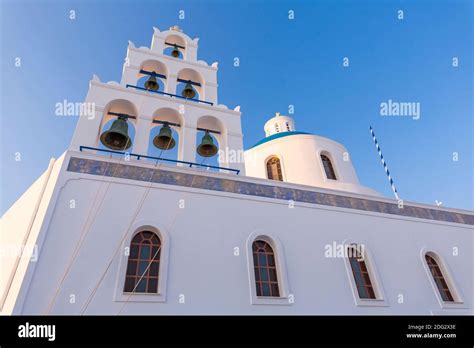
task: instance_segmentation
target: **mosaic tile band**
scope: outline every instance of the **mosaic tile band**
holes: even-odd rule
[[[254,183],[187,173],[181,173],[160,169],[146,168],[127,164],[102,161],[83,158],[71,157],[68,166],[67,170],[72,172],[112,177],[179,186],[239,194],[309,203],[381,213],[470,225],[474,225],[474,215],[405,205],[401,210],[397,204],[332,194]]]

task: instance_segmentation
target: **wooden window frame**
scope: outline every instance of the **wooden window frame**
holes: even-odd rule
[[[361,307],[388,307],[389,303],[384,291],[374,259],[371,254],[365,243],[359,242],[357,243],[349,239],[345,239],[342,243],[348,256],[349,255],[347,248],[355,247],[358,245],[363,245],[363,248],[360,248],[363,254],[363,258],[368,273],[370,277],[372,288],[375,294],[375,298],[360,298],[359,292],[350,261],[349,257],[342,257],[346,270],[346,272],[353,297],[356,306]]]
[[[423,248],[421,251],[421,258],[422,264],[427,274],[428,280],[432,287],[434,293],[439,304],[442,309],[466,309],[468,308],[463,299],[463,297],[447,264],[437,251],[436,252],[428,248]],[[453,299],[453,301],[445,301],[442,295],[434,277],[433,276],[430,266],[427,261],[426,256],[431,257],[436,263],[441,273]]]
[[[284,182],[282,167],[281,161],[279,157],[275,155],[273,155],[268,158],[265,163],[265,167],[267,178],[267,179],[271,180],[280,181]],[[275,163],[270,163],[273,161]],[[276,174],[276,177],[273,175]]]
[[[153,303],[166,302],[167,292],[167,287],[169,264],[170,241],[170,237],[165,227],[161,225],[153,219],[145,219],[141,220],[137,220],[130,228],[122,245],[122,251],[120,255],[114,294],[113,299],[116,302],[149,302]],[[127,269],[131,243],[134,236],[143,231],[149,231],[155,233],[161,241],[160,258],[158,276],[158,285],[156,293],[135,292],[124,292]]]
[[[247,240],[246,248],[250,293],[250,303],[253,305],[293,305],[294,296],[290,293],[288,279],[285,262],[284,261],[284,253],[283,246],[277,237],[272,235],[268,235],[263,229],[259,229],[251,233]],[[279,290],[279,297],[257,296],[256,280],[253,255],[253,243],[256,241],[263,241],[269,244],[273,251]]]
[[[327,153],[322,152],[324,153],[320,153],[320,158],[323,168],[324,173],[327,180],[332,180],[337,181],[338,179],[334,165],[330,155]]]
[[[261,240],[255,240],[252,244],[253,260],[253,264],[256,286],[258,297],[275,297],[279,298],[280,294],[278,278],[275,252],[272,247],[268,242]],[[265,260],[265,264],[261,266],[260,262],[263,256]],[[268,288],[268,292],[264,291]],[[262,276],[264,273],[265,277]]]
[[[154,294],[158,293],[159,274],[161,251],[161,241],[158,235],[152,231],[140,231],[134,235],[130,244],[130,248],[127,263],[127,267],[124,285],[124,293],[150,293]],[[149,250],[148,255],[144,258],[142,258],[142,253],[146,245]],[[144,283],[144,288],[142,291],[141,287]],[[151,274],[156,272],[156,274]]]
[[[349,260],[351,267],[352,272],[357,289],[359,298],[364,299],[377,299],[377,297],[372,284],[371,275],[368,269],[364,258],[360,254],[355,247],[349,247],[347,248],[353,250],[349,255]]]
[[[425,254],[425,259],[428,267],[439,292],[441,297],[444,302],[450,302],[454,303],[455,301],[449,286],[448,281],[446,281],[445,277],[437,261],[429,254]]]

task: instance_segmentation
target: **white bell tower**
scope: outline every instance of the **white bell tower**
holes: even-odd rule
[[[89,90],[85,101],[94,112],[93,115],[81,115],[70,146],[71,150],[79,150],[81,146],[96,148],[100,145],[100,136],[106,123],[120,114],[132,116],[127,119],[128,126],[135,129],[132,145],[127,151],[134,154],[147,156],[151,130],[155,127],[160,127],[167,121],[180,138],[176,140],[178,148],[178,160],[196,163],[196,145],[198,132],[209,130],[218,142],[219,150],[218,158],[219,167],[240,170],[244,175],[244,162],[230,163],[229,158],[240,158],[237,156],[219,155],[221,153],[243,153],[240,105],[230,110],[226,105],[218,104],[217,81],[218,62],[210,64],[197,58],[199,37],[192,39],[177,26],[174,26],[163,32],[155,27],[151,47],[136,47],[130,40],[120,83],[112,81],[102,82],[95,74],[91,81]],[[139,82],[154,75],[159,85],[157,90],[146,89]],[[192,88],[193,97],[183,97],[182,88]],[[161,157],[166,158],[166,150]]]

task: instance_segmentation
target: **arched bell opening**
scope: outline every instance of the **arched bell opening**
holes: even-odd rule
[[[176,94],[186,98],[190,100],[203,100],[204,96],[204,80],[199,72],[195,71],[196,70],[186,68],[180,71],[177,76]]]
[[[150,138],[148,146],[148,156],[156,157],[174,160],[177,160],[180,149],[182,145],[180,141],[182,132],[182,128],[184,124],[182,115],[176,110],[169,108],[160,108],[153,113],[153,118],[152,127],[150,133]],[[165,161],[158,162],[169,165],[174,165],[177,163]]]
[[[216,134],[208,132],[198,130],[196,134],[196,163],[200,164],[205,165],[219,166],[218,153],[220,146],[219,140],[217,139]],[[200,168],[207,169],[202,167]]]
[[[203,116],[198,119],[197,125],[196,144],[196,163],[204,165],[222,166],[223,160],[221,156],[225,142],[224,139],[225,133],[225,129],[222,123],[216,118],[212,116]],[[214,171],[217,169],[209,169]],[[204,169],[206,168],[202,167],[200,168]]]
[[[104,110],[97,142],[97,146],[99,149],[122,152],[132,152],[135,135],[135,129],[137,113],[137,109],[134,104],[127,100],[119,99],[108,103]]]
[[[148,156],[163,158],[173,160],[177,160],[178,158],[179,141],[180,139],[179,133],[177,127],[168,125],[154,124],[150,132],[150,137],[147,152]],[[168,165],[174,165],[177,163],[165,161],[158,162]],[[150,159],[150,161],[155,161],[157,160]]]
[[[159,61],[155,60],[146,60],[141,64],[139,72],[137,75],[137,86],[153,91],[158,91],[165,92],[167,88],[168,70],[165,64]]]
[[[186,46],[186,42],[181,36],[177,35],[170,35],[166,37],[165,42],[165,47],[163,51],[163,54],[169,56],[179,59],[184,59],[185,55]]]

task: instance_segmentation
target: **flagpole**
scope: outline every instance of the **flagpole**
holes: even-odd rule
[[[380,158],[383,165],[392,189],[396,199],[399,200],[399,198],[398,193],[393,180],[391,176],[387,165],[382,154],[382,152],[374,133],[373,129],[370,125],[370,132],[372,136],[374,143]]]

